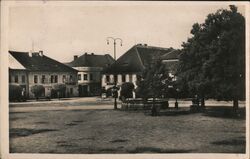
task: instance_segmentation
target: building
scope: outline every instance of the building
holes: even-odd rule
[[[22,65],[10,54],[9,55],[9,83],[14,85],[16,84],[20,85],[22,89],[27,90],[28,90],[29,86],[28,88],[28,72],[26,68]],[[25,95],[28,96],[28,92],[26,90],[25,93],[26,91]]]
[[[152,62],[153,59],[157,58],[161,60],[165,65],[166,67],[169,65],[176,65],[176,62],[178,62],[178,57],[179,52],[172,48],[163,48],[159,47],[149,46],[145,44],[139,44],[135,45],[126,52],[114,63],[104,71],[102,78],[102,87],[103,87],[107,90],[113,87],[116,81],[118,87],[122,85],[122,83],[127,82],[132,82],[135,86],[136,88],[136,82],[141,75],[144,69],[149,66]],[[173,77],[174,72],[173,70],[169,70]]]
[[[10,83],[16,83],[20,85],[26,89],[26,95],[30,98],[34,98],[34,94],[31,91],[31,87],[35,85],[43,85],[45,88],[44,97],[57,97],[57,92],[53,91],[53,87],[57,84],[66,84],[66,90],[63,96],[66,97],[71,97],[79,95],[78,94],[77,79],[77,70],[74,69],[53,59],[50,58],[43,54],[43,51],[35,52],[31,53],[27,52],[23,52],[9,51],[10,59],[19,63],[19,67],[23,69],[13,69],[10,65],[9,70],[9,75]]]
[[[177,77],[176,76],[178,64],[179,58],[179,56],[181,52],[180,50],[172,50],[172,51],[160,57],[160,58],[166,69],[168,69],[169,73],[170,76],[173,77],[173,80],[176,80]]]
[[[76,55],[74,56],[74,60],[69,63],[67,63],[67,65],[77,70],[78,70],[78,80],[79,96],[83,97],[86,96],[97,96],[101,95],[101,78],[103,69],[111,65],[114,61],[114,60],[111,56],[107,54],[103,55],[97,55],[93,53],[87,54],[89,53],[85,53],[79,57]]]

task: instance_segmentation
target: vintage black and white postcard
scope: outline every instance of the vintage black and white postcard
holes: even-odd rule
[[[249,2],[205,2],[101,1],[1,1],[1,8],[1,151],[3,159],[30,158],[170,158],[239,158],[244,159],[249,157],[249,22]]]

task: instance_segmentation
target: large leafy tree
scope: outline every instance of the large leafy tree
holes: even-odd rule
[[[36,99],[37,101],[38,99],[38,98],[44,95],[45,91],[45,87],[42,85],[35,85],[31,86],[31,91],[34,95]]]
[[[120,95],[122,100],[125,99],[129,98],[133,98],[133,94],[134,88],[135,87],[133,83],[131,82],[126,82],[121,85],[121,90]]]
[[[59,83],[61,84],[56,84],[53,86],[53,90],[57,92],[57,95],[59,99],[61,99],[59,98],[65,96],[66,86],[67,85],[63,84]]]
[[[169,73],[165,66],[164,66],[159,58],[155,57],[154,56],[151,65],[146,68],[145,69],[142,74],[141,80],[137,83],[138,85],[137,90],[137,94],[140,94],[140,98],[141,97],[144,99],[153,98],[153,102],[152,113],[153,114],[156,108],[155,104],[155,100],[156,98],[160,98],[165,95],[169,88],[168,86],[172,84],[172,79],[169,75]]]
[[[9,99],[12,100],[20,100],[21,96],[22,88],[20,85],[15,83],[16,84],[11,83],[10,85],[9,83]]]
[[[191,31],[192,38],[189,38],[187,42],[183,43],[182,53],[180,57],[180,64],[178,70],[178,76],[179,84],[184,83],[192,94],[196,94],[203,100],[202,105],[204,105],[204,98],[213,98],[219,100],[234,100],[234,107],[238,107],[238,99],[244,99],[245,95],[245,19],[241,14],[237,12],[237,6],[230,5],[230,10],[221,9],[214,13],[208,15],[204,23],[202,24],[195,23]]]

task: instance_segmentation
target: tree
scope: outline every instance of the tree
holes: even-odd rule
[[[204,98],[213,98],[219,100],[234,100],[234,108],[238,108],[238,99],[245,99],[245,25],[245,19],[241,14],[237,12],[237,7],[232,5],[229,10],[221,9],[214,13],[208,15],[204,23],[201,24],[195,23],[191,31],[193,37],[188,39],[189,40],[182,45],[183,49],[179,61],[178,76],[179,84],[183,83],[187,86],[189,91],[194,95],[197,94],[201,100],[201,106],[205,105]]]
[[[21,95],[22,89],[20,85],[18,84],[9,84],[9,100],[20,100],[21,99]]]
[[[35,96],[36,100],[38,100],[38,98],[42,96],[43,94],[44,96],[45,89],[43,85],[34,85],[31,87],[31,91]]]
[[[151,65],[144,70],[140,81],[138,81],[138,87],[136,92],[144,99],[144,101],[148,99],[149,98],[153,98],[152,115],[156,115],[156,112],[155,99],[158,98],[162,97],[167,91],[169,87],[168,87],[171,83],[172,82],[172,78],[169,76],[168,69],[167,71],[165,67],[161,62],[161,60],[156,57],[153,57],[153,59]]]
[[[66,86],[65,84],[56,84],[53,86],[53,90],[57,92],[57,96],[59,99],[64,96],[65,96]]]
[[[126,82],[121,85],[121,90],[120,95],[122,99],[131,98],[133,97],[133,93],[134,87],[135,87],[133,83],[129,82]]]

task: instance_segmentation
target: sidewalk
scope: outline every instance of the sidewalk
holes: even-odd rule
[[[23,105],[32,104],[51,103],[79,103],[80,106],[82,102],[83,103],[89,103],[93,104],[96,103],[100,104],[102,103],[106,104],[108,103],[112,104],[114,101],[114,99],[112,98],[91,97],[74,97],[72,98],[65,98],[46,100],[40,100],[36,101],[35,99],[31,100],[27,100],[26,102],[11,102],[8,104],[13,105]],[[232,106],[234,102],[230,101],[218,101],[211,99],[209,99],[205,101],[205,105],[208,106]],[[180,99],[178,100],[179,106],[189,106],[192,104],[191,100],[184,99]],[[174,105],[175,101],[175,99],[169,99],[169,102],[170,106]],[[239,101],[239,106],[246,106],[246,102],[244,101]],[[119,100],[117,100],[117,103],[119,104],[122,102]]]
[[[111,98],[107,98],[103,99],[100,97],[73,97],[71,98],[59,98],[61,99],[56,98],[49,100],[42,99],[37,101],[38,100],[32,99],[28,100],[25,102],[9,102],[10,105],[23,105],[28,104],[45,103],[56,103],[73,102],[95,102],[100,101],[105,102],[114,100]]]

